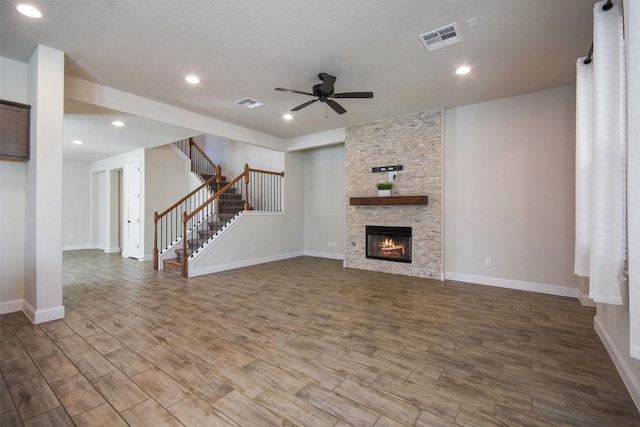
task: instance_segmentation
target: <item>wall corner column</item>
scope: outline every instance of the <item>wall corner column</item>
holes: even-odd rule
[[[26,172],[26,207],[24,311],[33,323],[40,323],[63,318],[65,313],[62,296],[62,205],[63,179],[63,125],[64,103],[64,53],[46,46],[38,45],[28,64],[28,100],[31,105],[30,156]]]

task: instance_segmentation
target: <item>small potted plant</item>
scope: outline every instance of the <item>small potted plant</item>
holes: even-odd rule
[[[393,183],[389,182],[379,182],[378,184],[377,182],[378,196],[381,197],[387,197],[391,195],[391,190],[393,186]]]

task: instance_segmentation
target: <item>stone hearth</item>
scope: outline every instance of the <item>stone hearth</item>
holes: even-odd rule
[[[443,280],[443,207],[442,203],[443,173],[443,108],[430,110],[386,119],[347,128],[345,143],[346,218],[345,223],[345,267],[377,271]],[[398,263],[366,258],[365,230],[367,225],[412,227],[412,263]],[[377,195],[376,183],[387,179],[387,173],[373,173],[372,168],[389,165],[402,165],[403,169],[397,173],[399,177],[392,190],[394,196],[428,195],[428,205],[412,205],[356,206],[349,203],[350,197],[373,197]]]

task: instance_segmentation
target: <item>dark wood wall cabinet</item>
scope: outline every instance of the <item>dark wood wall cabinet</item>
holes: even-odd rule
[[[25,162],[29,160],[30,122],[30,106],[5,100],[0,100],[0,160],[20,161]]]

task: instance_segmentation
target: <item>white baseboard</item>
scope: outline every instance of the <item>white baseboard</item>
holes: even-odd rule
[[[119,247],[115,247],[113,248],[105,248],[105,253],[117,253],[121,252],[121,249]]]
[[[616,367],[616,368],[628,390],[637,408],[640,408],[640,379],[636,376],[631,368],[628,364],[625,359],[600,321],[597,314],[594,319],[594,327],[598,335],[603,343]]]
[[[535,292],[559,296],[579,298],[579,289],[572,287],[546,284],[516,280],[507,279],[484,276],[445,272],[445,280],[450,280],[484,285]]]
[[[304,255],[302,250],[288,253],[275,255],[259,258],[250,259],[224,264],[214,265],[198,268],[192,268],[192,264],[189,265],[189,277],[193,277],[234,269],[271,262],[302,256]]]
[[[63,251],[83,250],[84,249],[92,249],[92,246],[89,244],[83,244],[81,245],[71,245],[63,246]]]
[[[21,311],[23,310],[23,301],[24,300],[20,299],[18,300],[14,300],[2,302],[0,302],[0,314],[6,314]]]
[[[591,299],[590,299],[588,294],[580,293],[579,294],[578,299],[581,304],[581,305],[591,307],[596,307],[596,302]]]
[[[37,324],[60,319],[64,318],[65,314],[65,310],[64,306],[52,307],[52,308],[37,310],[32,306],[25,300],[23,304],[23,311],[27,317],[31,320],[32,323]]]
[[[320,251],[309,251],[305,250],[302,255],[307,256],[324,258],[340,260],[345,260],[344,253],[319,252]]]

